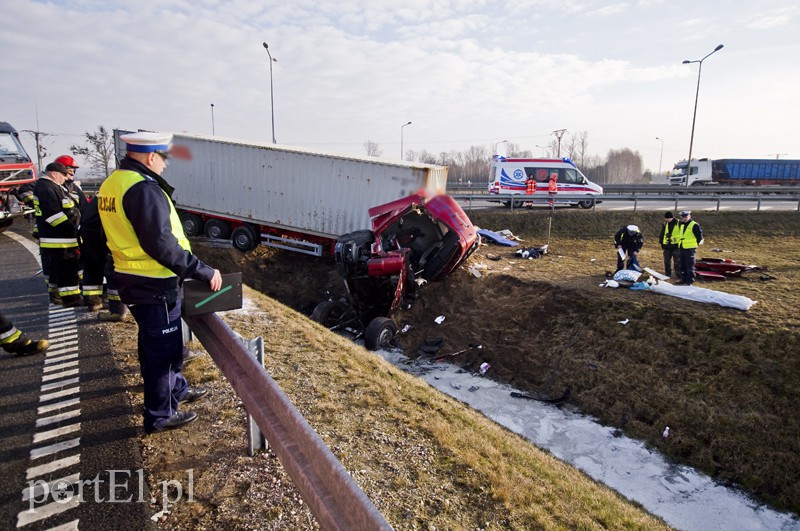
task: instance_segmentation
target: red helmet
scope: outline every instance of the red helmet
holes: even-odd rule
[[[74,157],[67,155],[63,155],[56,158],[54,162],[60,163],[69,168],[70,167],[76,169],[80,167],[75,163]]]

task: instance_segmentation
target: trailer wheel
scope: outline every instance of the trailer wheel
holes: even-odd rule
[[[184,232],[187,237],[193,237],[201,234],[203,226],[201,218],[195,214],[187,213],[181,213],[180,218]]]
[[[228,223],[222,220],[212,218],[207,221],[205,225],[205,233],[207,237],[218,239],[227,239],[230,237],[231,233]]]
[[[310,317],[312,321],[316,322],[326,327],[330,328],[339,323],[339,321],[343,314],[343,309],[341,305],[334,301],[325,300],[318,304],[313,311]]]
[[[232,245],[238,250],[242,252],[248,252],[257,246],[259,242],[258,241],[254,230],[249,225],[242,225],[233,230],[231,234]]]
[[[393,339],[397,332],[397,328],[395,324],[391,319],[384,317],[375,317],[366,328],[364,334],[365,348],[372,351],[385,346]]]

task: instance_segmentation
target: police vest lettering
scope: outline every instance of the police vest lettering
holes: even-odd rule
[[[131,223],[122,207],[116,207],[122,205],[124,196],[131,187],[145,180],[144,176],[134,171],[116,170],[103,183],[98,193],[98,209],[103,227],[107,237],[109,249],[113,258],[115,270],[121,273],[153,278],[169,278],[177,275],[162,265],[143,250]],[[161,190],[165,197],[170,210],[169,217],[171,232],[184,250],[191,251],[190,244],[184,233],[178,214],[166,193]]]
[[[116,197],[110,197],[98,196],[98,210],[112,213],[116,213]]]
[[[178,326],[174,326],[167,329],[163,329],[162,331],[162,335],[166,335],[170,333],[174,332],[178,330]]]

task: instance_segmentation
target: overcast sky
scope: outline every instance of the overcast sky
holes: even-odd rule
[[[401,124],[405,148],[436,153],[509,140],[540,155],[556,129],[588,133],[590,154],[603,155],[610,149],[632,148],[643,156],[646,168],[658,171],[663,140],[663,170],[688,155],[698,67],[681,61],[700,59],[721,43],[725,47],[703,62],[693,155],[699,157],[800,158],[800,9],[796,1],[737,0],[710,2],[691,0],[647,0],[620,2],[557,0],[482,1],[478,0],[252,0],[74,0],[58,1],[0,0],[3,21],[0,102],[0,119],[23,131],[37,129],[55,135],[45,140],[52,157],[67,152],[67,147],[98,126],[212,134],[212,108],[216,136],[271,142],[270,77],[265,41],[277,62],[273,63],[275,136],[278,143],[364,155],[364,141],[378,142],[384,157],[400,158]],[[23,133],[25,146],[34,154],[32,137]]]

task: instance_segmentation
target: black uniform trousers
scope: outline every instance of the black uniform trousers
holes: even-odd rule
[[[130,310],[138,325],[138,354],[144,386],[144,427],[147,432],[160,431],[178,410],[178,404],[188,391],[188,385],[182,374],[184,345],[183,341],[181,315],[181,299],[172,306],[167,303],[155,304],[140,304],[130,305]]]
[[[681,278],[684,284],[688,285],[692,285],[695,277],[696,247],[687,249],[681,248],[680,251],[681,273]]]
[[[680,255],[680,251],[677,245],[662,247],[664,263],[665,275],[669,277],[672,276],[673,264],[676,278],[681,279],[682,278],[681,271],[682,271]]]

